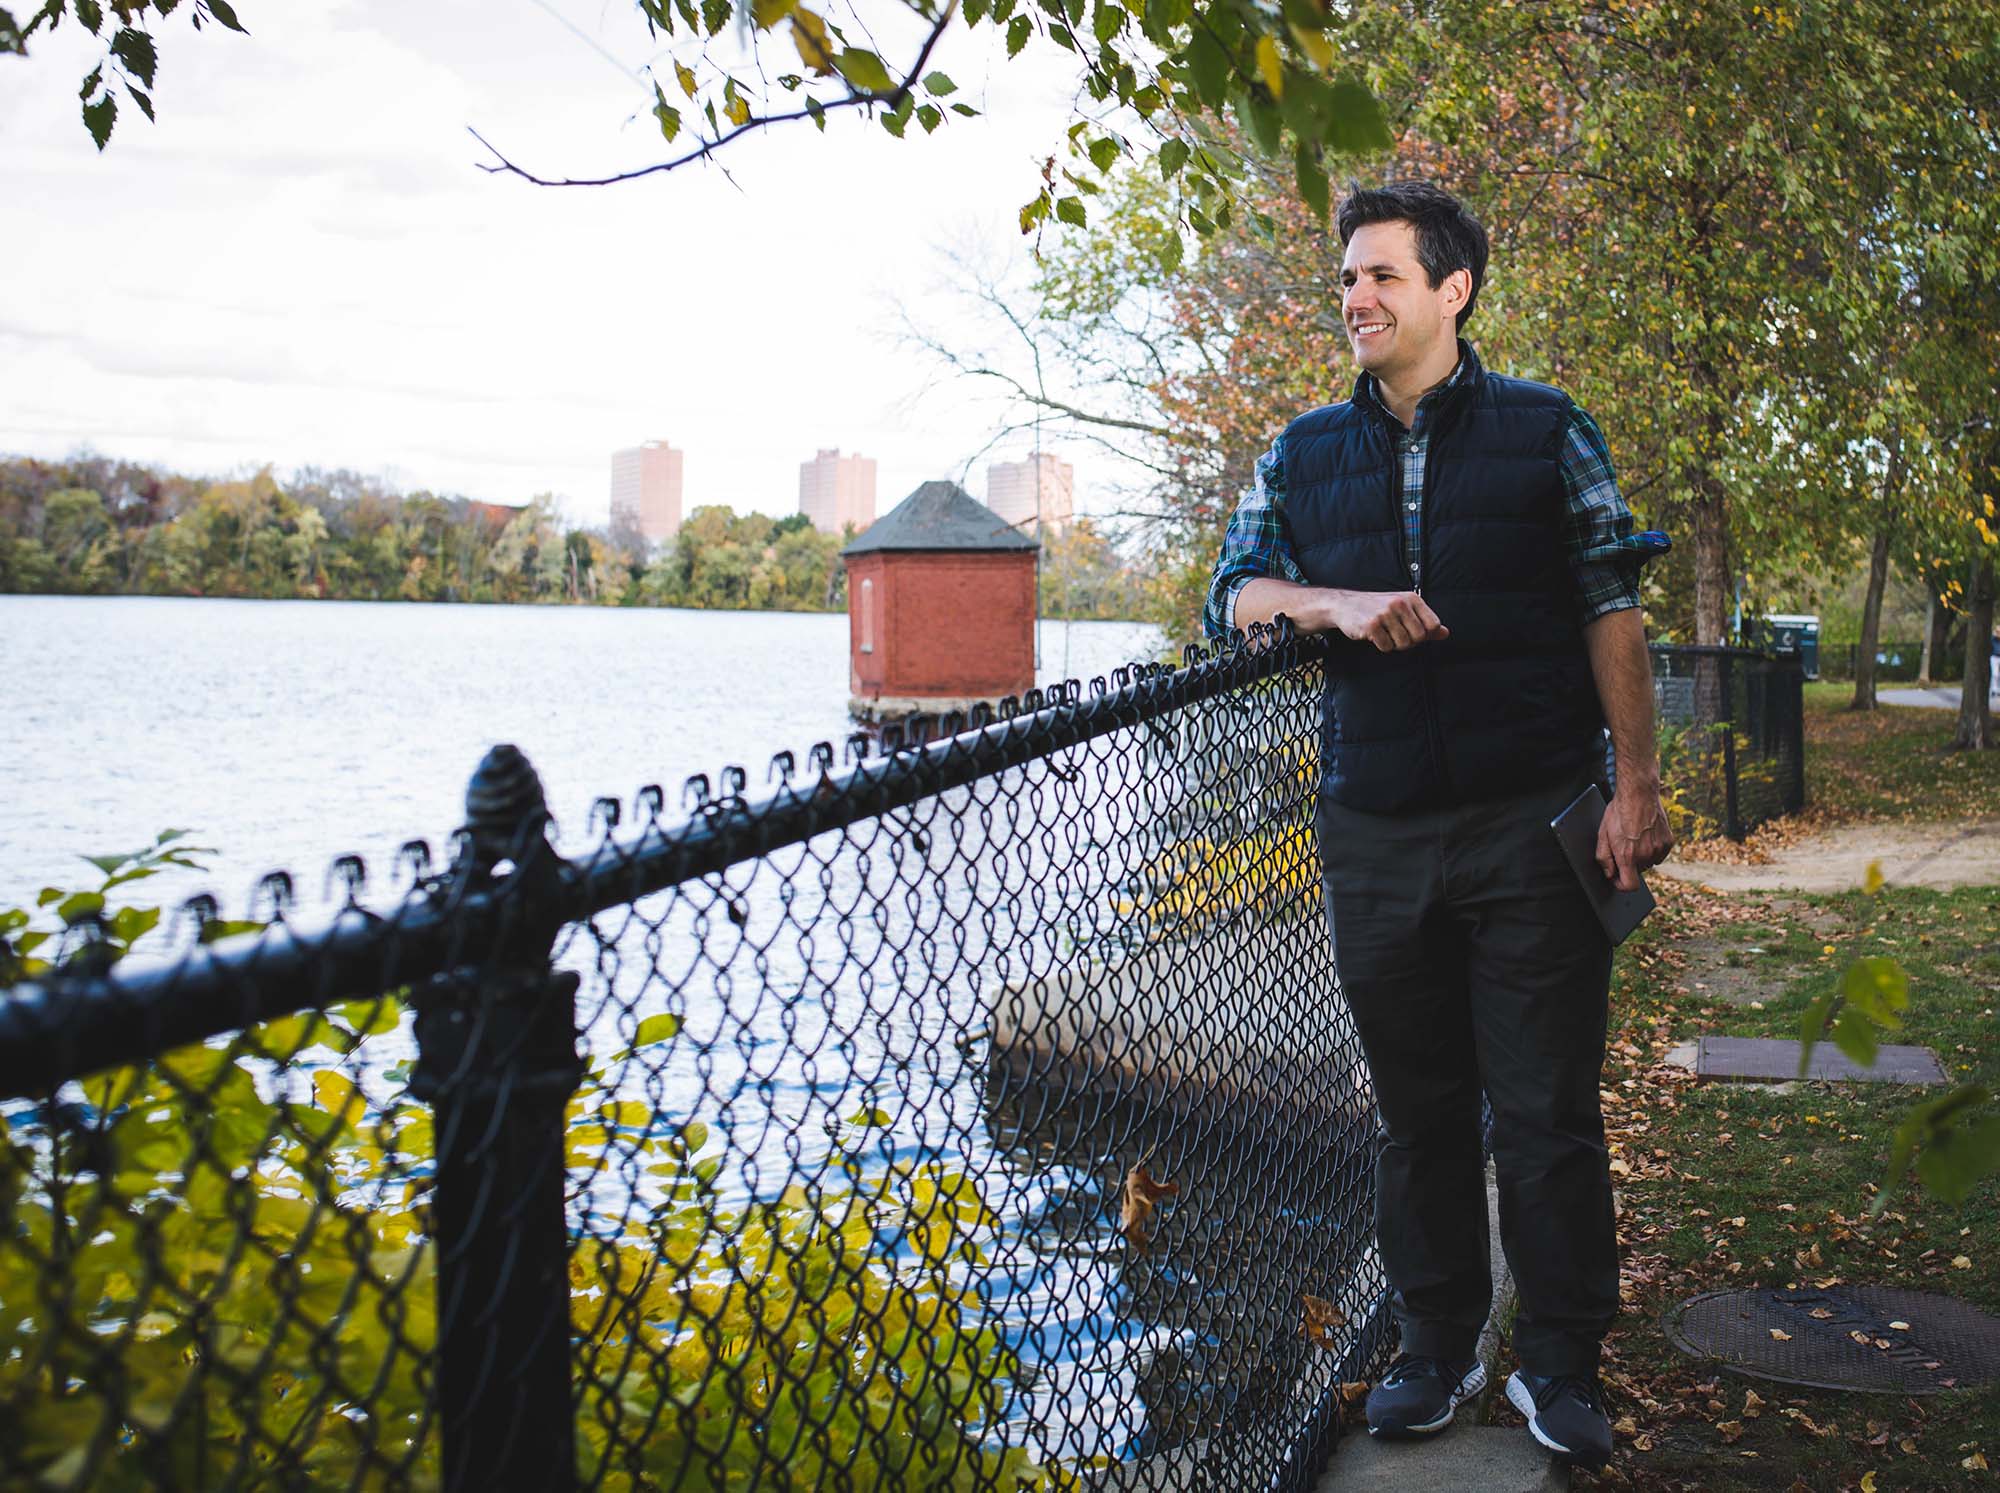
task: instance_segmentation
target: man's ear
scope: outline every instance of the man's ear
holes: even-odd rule
[[[1472,278],[1469,269],[1461,268],[1448,274],[1440,289],[1444,296],[1448,310],[1455,316],[1464,309],[1472,294]]]

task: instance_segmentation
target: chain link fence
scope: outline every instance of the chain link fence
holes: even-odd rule
[[[1720,833],[1738,841],[1764,822],[1802,809],[1805,800],[1803,678],[1799,657],[1735,649],[1656,645],[1651,646],[1663,784],[1677,836],[1685,840]]]
[[[172,955],[119,959],[158,915],[119,905],[144,883],[62,901],[60,937],[12,940],[21,982],[0,999],[0,1486],[56,1488],[1309,1488],[1338,1432],[1340,1388],[1384,1363],[1394,1337],[1372,1241],[1373,1096],[1330,964],[1314,830],[1323,657],[1317,642],[1269,635],[1169,669],[1146,665],[976,714],[775,758],[762,785],[742,770],[594,805],[580,852],[559,854],[533,767],[505,746],[479,766],[449,867],[406,845],[396,894],[371,902],[360,862],[336,863],[346,907],[306,928],[280,873],[235,924],[203,897],[154,933]]]

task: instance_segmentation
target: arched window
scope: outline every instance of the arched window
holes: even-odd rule
[[[861,631],[860,652],[872,653],[875,649],[876,618],[874,584],[872,577],[861,580],[860,607]]]

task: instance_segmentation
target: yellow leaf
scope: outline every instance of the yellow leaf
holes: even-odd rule
[[[1964,1469],[1970,1471],[1980,1471],[1989,1470],[1989,1463],[1981,1450],[1975,1450],[1971,1455],[1963,1459],[1960,1465]]]
[[[791,18],[793,40],[802,62],[809,72],[817,76],[825,77],[834,74],[833,54],[825,23],[819,15],[802,6],[792,11]]]
[[[791,13],[797,0],[752,0],[751,11],[754,24],[758,30],[768,30]]]
[[[1255,52],[1257,65],[1260,75],[1274,97],[1281,97],[1283,89],[1283,73],[1276,42],[1272,36],[1266,34],[1257,41]]]
[[[1878,1493],[1875,1472],[1871,1470],[1863,1475],[1860,1485],[1861,1493]]]
[[[732,89],[727,92],[724,103],[723,113],[732,123],[740,126],[748,123],[751,116],[751,109],[748,100]]]
[[[1879,891],[1885,883],[1879,859],[1870,861],[1867,868],[1864,883],[1864,890],[1871,895]]]
[[[313,1075],[314,1100],[316,1107],[348,1124],[358,1119],[363,1107],[363,1098],[353,1083],[341,1074],[327,1070],[320,1070]]]
[[[1331,68],[1334,58],[1333,47],[1323,32],[1292,24],[1289,29],[1295,43],[1305,55],[1321,68]]]
[[[674,67],[677,80],[685,95],[691,98],[696,95],[698,84],[693,70],[676,60]]]
[[[1970,1269],[1972,1264],[1970,1257],[1960,1254],[1951,1261],[1952,1268],[1959,1269]]]
[[[1774,1340],[1781,1341],[1791,1341],[1791,1334],[1777,1328],[1769,1329],[1770,1335]]]

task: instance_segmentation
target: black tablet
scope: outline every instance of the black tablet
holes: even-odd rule
[[[1654,896],[1642,883],[1637,891],[1619,891],[1614,882],[1606,878],[1596,858],[1597,835],[1607,806],[1597,785],[1593,782],[1551,822],[1551,828],[1613,944],[1621,943],[1657,905]]]

